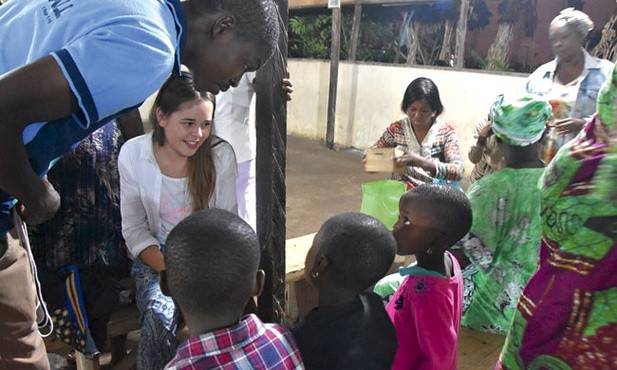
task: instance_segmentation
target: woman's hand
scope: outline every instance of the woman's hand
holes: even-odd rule
[[[424,162],[425,158],[415,153],[411,152],[407,152],[407,153],[393,158],[394,163],[396,167],[413,166],[422,167],[422,163]]]
[[[486,122],[482,129],[478,132],[478,136],[477,141],[479,144],[484,145],[486,142],[487,138],[491,135],[492,135],[492,131],[491,122],[487,119]]]
[[[565,135],[571,133],[577,133],[582,128],[585,123],[585,120],[577,118],[567,117],[568,118],[559,119],[555,120],[552,125],[556,131],[560,135]]]
[[[287,102],[292,100],[293,87],[293,83],[290,79],[290,74],[289,70],[286,70],[286,76],[287,77],[282,80],[282,88],[285,94]]]

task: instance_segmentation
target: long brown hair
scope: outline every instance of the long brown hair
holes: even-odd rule
[[[199,92],[195,88],[192,74],[183,71],[180,75],[172,75],[161,87],[156,97],[148,119],[153,127],[153,134],[152,139],[154,144],[162,147],[166,140],[164,128],[160,126],[156,116],[156,109],[160,109],[164,116],[168,116],[177,111],[183,103],[199,98],[211,102],[216,107],[215,96],[208,92]],[[216,181],[216,171],[213,160],[211,147],[214,128],[211,126],[211,133],[194,155],[188,158],[188,191],[193,201],[193,210],[197,211],[206,208],[213,193]],[[213,110],[213,122],[214,120],[214,108]]]

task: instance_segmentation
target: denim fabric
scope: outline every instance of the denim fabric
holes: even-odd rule
[[[137,352],[137,370],[149,370],[162,369],[173,357],[179,344],[176,334],[179,314],[171,298],[161,293],[158,274],[147,265],[137,258],[134,263],[132,272],[136,282],[136,301],[140,314],[141,326]]]

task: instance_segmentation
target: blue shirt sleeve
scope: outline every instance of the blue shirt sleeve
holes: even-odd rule
[[[138,105],[157,90],[171,73],[175,61],[176,37],[164,25],[160,26],[143,19],[132,19],[127,21],[114,23],[74,40],[63,49],[52,53],[61,67],[78,102],[81,114],[76,119],[84,127],[104,119],[126,108]]]

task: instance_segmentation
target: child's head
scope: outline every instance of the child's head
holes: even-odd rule
[[[162,281],[170,295],[175,299],[186,318],[190,328],[192,322],[197,323],[206,319],[235,320],[241,317],[244,308],[251,296],[259,294],[263,285],[263,271],[258,270],[260,259],[260,247],[256,234],[249,225],[233,213],[223,210],[211,208],[195,212],[176,225],[168,235],[164,257],[166,269],[165,277]]]
[[[272,0],[190,0],[184,2],[183,6],[186,11],[188,27],[186,49],[182,59],[183,63],[195,73],[199,90],[206,90],[216,94],[220,90],[226,90],[231,86],[236,86],[245,72],[257,70],[271,57],[277,47],[281,26],[277,6]]]
[[[399,217],[393,228],[393,233],[398,245],[398,255],[420,255],[443,252],[463,237],[470,229],[472,222],[472,212],[470,202],[463,192],[447,185],[429,184],[422,184],[405,193],[399,201]]]
[[[153,129],[153,142],[160,147],[164,148],[166,156],[182,157],[187,159],[188,189],[193,201],[194,210],[206,208],[211,195],[214,189],[216,175],[211,152],[212,130],[215,106],[215,96],[208,92],[199,92],[196,88],[191,73],[183,72],[180,76],[176,75],[170,76],[160,89],[153,104],[149,119]]]
[[[352,292],[359,293],[367,289],[385,275],[393,262],[396,249],[396,243],[391,233],[381,222],[370,216],[359,213],[344,213],[329,218],[322,226],[314,238],[313,244],[307,255],[305,263],[305,273],[307,280],[318,288],[328,285],[335,285],[339,288]]]

